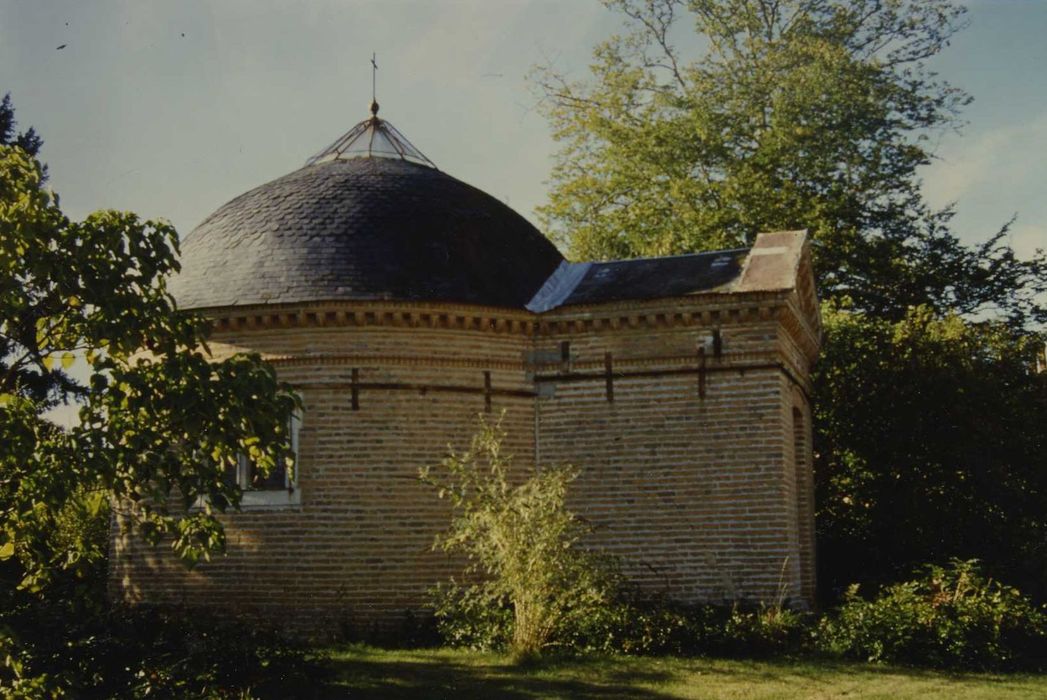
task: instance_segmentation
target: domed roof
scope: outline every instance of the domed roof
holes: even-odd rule
[[[334,300],[442,301],[522,308],[564,259],[552,244],[524,218],[493,197],[442,172],[413,156],[418,152],[397,132],[384,129],[387,123],[375,117],[353,128],[371,124],[369,144],[381,136],[410,148],[383,153],[345,147],[347,139],[358,146],[361,136],[352,131],[301,169],[249,191],[219,208],[182,241],[182,272],[171,280],[170,290],[183,309]]]

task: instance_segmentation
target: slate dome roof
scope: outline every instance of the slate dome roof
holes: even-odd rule
[[[554,246],[529,222],[497,199],[444,173],[424,161],[404,156],[343,148],[332,155],[314,157],[307,166],[254,189],[221,206],[181,242],[182,271],[170,281],[170,291],[183,309],[336,300],[440,301],[523,308],[563,259]],[[353,129],[370,125],[372,136],[388,136],[394,144],[401,135],[376,116]],[[353,130],[321,155],[345,142]]]

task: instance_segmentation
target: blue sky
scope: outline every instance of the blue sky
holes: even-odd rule
[[[369,58],[377,50],[380,111],[443,170],[502,199],[533,221],[533,208],[544,200],[554,144],[525,77],[531,65],[549,61],[572,76],[584,77],[592,45],[618,27],[618,18],[593,0],[481,0],[353,2],[224,1],[220,2],[23,2],[0,0],[0,91],[11,92],[21,123],[35,126],[46,140],[44,155],[66,212],[76,217],[106,206],[171,220],[184,235],[219,205],[248,189],[292,170],[367,115],[371,86]],[[1017,212],[1012,243],[1024,254],[1047,243],[1047,0],[981,0],[970,3],[970,26],[934,64],[942,77],[974,95],[963,133],[942,136],[938,161],[924,172],[925,192],[934,204],[958,203],[957,231],[967,240],[981,240]]]

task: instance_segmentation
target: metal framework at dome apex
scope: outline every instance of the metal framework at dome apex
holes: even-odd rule
[[[306,161],[307,166],[334,160],[371,157],[396,158],[438,170],[437,166],[408,141],[406,137],[389,122],[377,117],[378,103],[372,102],[371,108],[372,116],[358,124],[332,144]]]

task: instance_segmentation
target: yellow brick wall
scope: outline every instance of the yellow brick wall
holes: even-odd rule
[[[786,360],[787,343],[773,315],[723,313],[732,307],[720,301],[717,316],[691,324],[656,323],[647,327],[566,331],[536,338],[536,346],[550,354],[565,341],[570,342],[572,369],[603,369],[605,352],[611,354],[613,371],[620,370],[627,377],[613,380],[613,400],[608,400],[605,378],[542,381],[546,394],[537,399],[541,461],[574,463],[584,470],[573,492],[573,503],[595,526],[592,543],[622,556],[628,577],[648,590],[686,601],[775,600],[781,587],[794,603],[809,604],[811,592],[802,586],[795,484],[791,422],[783,419],[782,401],[793,396],[792,382],[779,368],[765,366]],[[697,365],[697,349],[718,328],[722,338],[722,357],[714,358],[707,348],[704,396],[700,395],[697,374],[643,376]],[[696,302],[661,303],[650,312],[668,319],[704,309]]]
[[[542,315],[466,307],[365,303],[229,311],[219,315],[211,346],[218,357],[240,350],[260,351],[304,396],[305,412],[300,435],[299,506],[226,515],[228,553],[188,572],[162,548],[150,548],[122,528],[114,529],[110,589],[119,600],[231,607],[255,612],[312,633],[333,634],[343,625],[395,624],[406,610],[420,607],[425,589],[458,570],[462,563],[430,550],[434,535],[448,524],[448,506],[415,479],[420,466],[438,463],[449,443],[462,448],[474,430],[478,413],[506,411],[507,447],[522,470],[539,463],[570,462],[582,469],[571,504],[596,527],[591,543],[622,556],[626,573],[640,586],[684,600],[772,600],[782,584],[792,599],[809,603],[813,594],[813,526],[808,457],[798,473],[794,450],[793,406],[807,412],[803,389],[810,360],[781,319],[791,314],[787,295],[720,296],[570,310]],[[607,401],[605,354],[613,364],[613,401]],[[724,354],[714,358],[709,338],[718,329]],[[699,344],[706,347],[704,381],[697,375]],[[353,410],[350,394],[355,368],[359,409]],[[570,343],[568,363],[561,361],[564,342]],[[489,373],[491,392],[485,395],[485,372]]]

